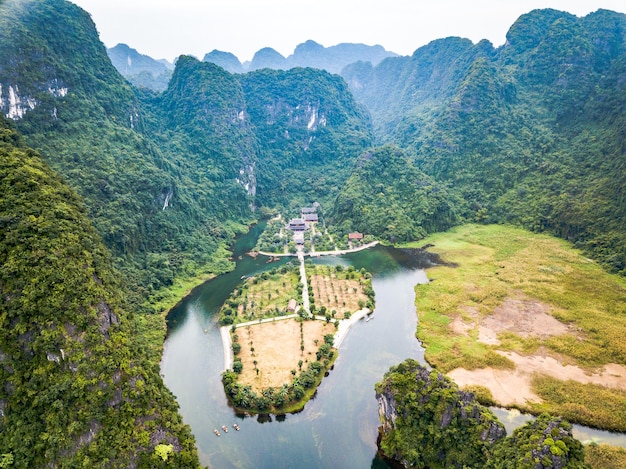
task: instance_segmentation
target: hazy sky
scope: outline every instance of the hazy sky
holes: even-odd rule
[[[462,36],[475,42],[486,38],[496,46],[503,45],[507,30],[520,15],[536,8],[554,8],[582,16],[602,8],[626,13],[626,1],[622,0],[153,0],[71,0],[90,13],[106,46],[111,47],[119,43],[125,43],[143,53],[158,58],[172,59],[181,54],[190,54],[200,58],[214,49],[232,52],[242,61],[250,60],[256,51],[264,47],[271,47],[285,56],[291,54],[297,45],[310,38],[327,47],[343,42],[379,44],[390,50],[403,55],[410,55],[416,49],[432,40],[449,36]]]

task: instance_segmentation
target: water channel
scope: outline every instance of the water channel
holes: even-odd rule
[[[224,361],[221,340],[217,320],[218,309],[244,276],[255,274],[289,261],[285,259],[270,264],[263,255],[255,259],[245,255],[254,245],[263,227],[261,223],[238,239],[234,248],[237,265],[234,271],[215,278],[198,288],[168,315],[168,332],[161,367],[166,385],[176,396],[185,422],[190,425],[195,437],[202,464],[221,469],[236,468],[384,468],[388,466],[376,456],[377,450],[376,442],[379,422],[374,387],[389,368],[407,358],[413,358],[424,363],[423,350],[415,337],[417,322],[414,303],[414,285],[428,281],[424,268],[432,264],[430,258],[416,250],[397,249],[381,246],[349,255],[316,259],[315,262],[349,265],[370,270],[376,297],[376,307],[371,321],[358,321],[343,342],[334,368],[318,388],[317,395],[300,413],[281,416],[245,416],[236,414],[226,399],[220,379]],[[625,436],[578,427],[577,431],[588,437],[626,446]],[[498,412],[509,431],[526,420],[525,416]],[[230,427],[231,431],[217,438],[212,432],[223,425]],[[242,430],[235,432],[231,427],[236,421]]]

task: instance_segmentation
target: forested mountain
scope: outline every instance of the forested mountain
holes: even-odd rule
[[[254,55],[248,67],[252,71],[265,68],[281,70],[285,70],[289,68],[287,61],[287,59],[274,49],[270,47],[266,47],[257,51]]]
[[[320,69],[291,67],[290,60],[270,49],[259,51],[256,64],[291,69],[232,74],[217,65],[182,56],[162,93],[132,87],[112,64],[88,14],[66,0],[0,2],[0,111],[14,123],[0,122],[0,258],[1,322],[0,454],[11,454],[17,467],[80,465],[107,467],[158,466],[172,444],[169,462],[183,467],[198,464],[191,437],[175,412],[175,403],[157,374],[164,318],[153,313],[160,294],[181,279],[229,270],[228,248],[237,232],[259,216],[259,208],[294,208],[320,200],[342,230],[358,229],[391,241],[407,240],[469,220],[516,223],[571,239],[616,272],[626,268],[626,16],[602,10],[582,18],[548,9],[525,14],[512,26],[503,47],[456,38],[437,40],[408,57],[390,57],[373,66],[376,50],[335,46],[331,63],[362,59],[344,70],[345,80]],[[323,66],[330,49],[309,41],[296,49],[297,64]],[[376,140],[391,145],[371,149]]]
[[[138,337],[132,314],[127,313],[123,292],[107,251],[88,219],[80,198],[43,162],[37,153],[24,146],[15,132],[0,117],[0,296],[0,382],[0,451],[3,463],[12,462],[12,467],[165,467],[166,463],[156,453],[161,450],[167,452],[170,465],[190,467],[199,465],[190,429],[183,425],[173,396],[164,386],[143,339]]]
[[[235,55],[229,52],[225,52],[214,49],[214,50],[204,55],[203,62],[209,62],[219,66],[223,68],[227,71],[231,73],[243,73],[244,69],[243,65]]]
[[[119,44],[111,48],[107,48],[107,53],[112,63],[118,71],[134,85],[139,88],[145,88],[162,91],[166,88],[172,73],[173,65],[164,60],[156,60],[146,55],[142,54],[125,44]]]
[[[355,101],[341,78],[320,70],[297,68],[288,71],[262,70],[239,76],[246,98],[248,115],[257,135],[259,146],[257,204],[269,206],[301,206],[312,201],[330,202],[349,175],[353,162],[360,152],[372,144],[371,133],[366,113]]]
[[[420,171],[398,147],[385,146],[369,151],[360,156],[350,177],[342,187],[332,206],[330,221],[345,233],[355,230],[366,233],[375,233],[382,239],[392,242],[406,242],[424,237],[428,233],[443,231],[459,223],[460,217],[455,213],[456,207],[460,205],[459,201],[441,185]]]
[[[5,1],[0,7],[0,110],[13,121],[28,145],[40,151],[44,160],[26,148],[15,153],[10,147],[20,140],[12,130],[5,132],[7,152],[1,156],[3,189],[3,269],[2,282],[4,330],[0,344],[5,386],[0,397],[3,431],[0,449],[20,467],[90,463],[96,467],[159,466],[154,453],[172,451],[167,463],[187,467],[198,464],[192,438],[176,413],[175,403],[158,376],[163,317],[148,314],[163,288],[174,284],[174,280],[202,273],[220,273],[230,268],[226,247],[254,216],[255,203],[276,203],[276,188],[267,183],[276,168],[292,169],[284,196],[293,197],[305,186],[307,161],[332,169],[334,160],[354,158],[371,143],[367,120],[340,78],[315,70],[261,73],[241,79],[217,66],[184,56],[179,59],[168,89],[159,95],[131,87],[112,65],[87,13],[63,0],[37,2]],[[260,164],[261,146],[278,134],[284,140],[262,154],[284,160]],[[332,194],[320,187],[301,194]],[[271,120],[267,121],[265,102],[272,103]],[[347,178],[347,171],[338,171],[333,182]],[[114,256],[115,272],[102,241]],[[28,288],[29,274],[38,288]],[[52,171],[60,173],[72,191]],[[42,262],[40,273],[33,262]]]
[[[247,221],[251,215],[248,202],[244,203],[245,219],[241,218],[242,208],[236,207],[237,215],[225,219],[222,199],[207,191],[205,180],[212,177],[205,168],[212,162],[193,158],[185,152],[168,151],[186,137],[173,138],[170,134],[169,147],[163,147],[159,134],[154,134],[161,126],[153,121],[160,116],[161,110],[151,114],[153,96],[140,94],[126,82],[112,65],[88,15],[76,6],[60,0],[47,0],[26,5],[22,2],[6,2],[0,11],[0,83],[3,99],[0,107],[6,115],[15,119],[18,130],[24,134],[29,145],[39,150],[51,167],[63,175],[71,186],[84,198],[91,220],[116,259],[116,265],[126,274],[138,303],[144,301],[146,295],[172,283],[175,276],[194,275],[199,268],[224,271],[226,253],[215,255],[232,240],[234,226],[229,221]],[[212,161],[220,161],[222,148],[215,144]],[[237,200],[245,199],[247,191],[241,186]],[[52,25],[63,25],[64,36],[59,34]],[[238,169],[228,177],[234,183],[238,175]]]
[[[626,15],[600,10],[583,18],[552,10],[538,10],[522,16],[509,30],[506,44],[496,50],[486,40],[474,45],[468,40],[453,38],[438,40],[417,50],[412,56],[386,59],[376,67],[359,63],[346,68],[344,76],[354,93],[371,111],[377,140],[396,143],[414,156],[416,165],[437,181],[448,185],[464,202],[458,209],[467,219],[492,222],[512,222],[540,231],[547,231],[572,241],[599,259],[611,270],[623,272],[626,267],[625,128]]]

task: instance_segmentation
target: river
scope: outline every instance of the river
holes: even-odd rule
[[[379,422],[374,387],[389,368],[407,358],[413,358],[424,364],[423,350],[415,335],[417,324],[414,302],[414,285],[429,282],[423,269],[431,265],[432,258],[419,251],[378,246],[368,250],[343,256],[315,259],[316,263],[353,265],[358,269],[363,267],[372,273],[372,284],[376,297],[376,307],[371,320],[356,323],[342,344],[334,368],[322,382],[314,399],[308,402],[302,412],[280,416],[238,416],[227,402],[220,379],[224,360],[216,312],[244,276],[252,275],[289,261],[285,258],[270,264],[264,256],[254,259],[244,254],[254,245],[264,225],[253,226],[249,233],[238,238],[234,248],[237,264],[235,270],[211,280],[197,289],[168,315],[168,332],[161,367],[166,385],[176,395],[184,421],[192,427],[202,464],[221,469],[236,468],[384,468],[388,466],[376,456],[377,450],[376,442]],[[510,429],[522,423],[526,417],[500,413]],[[218,438],[212,430],[226,424],[231,430]],[[594,432],[592,438],[603,440],[602,433],[579,427],[586,432]],[[236,421],[242,430],[236,432],[231,428]],[[618,442],[609,441],[612,445],[624,440],[624,435],[618,435]]]

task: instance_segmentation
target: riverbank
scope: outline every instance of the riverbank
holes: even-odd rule
[[[427,238],[421,244],[434,244],[430,249],[458,267],[438,266],[428,270],[434,282],[416,287],[416,302],[419,320],[418,337],[425,347],[425,357],[430,364],[453,377],[461,386],[483,386],[499,406],[518,408],[534,414],[545,412],[563,416],[571,422],[614,431],[626,431],[626,351],[623,340],[626,335],[626,315],[617,313],[626,305],[626,280],[609,274],[561,240],[510,227],[469,225]]]

